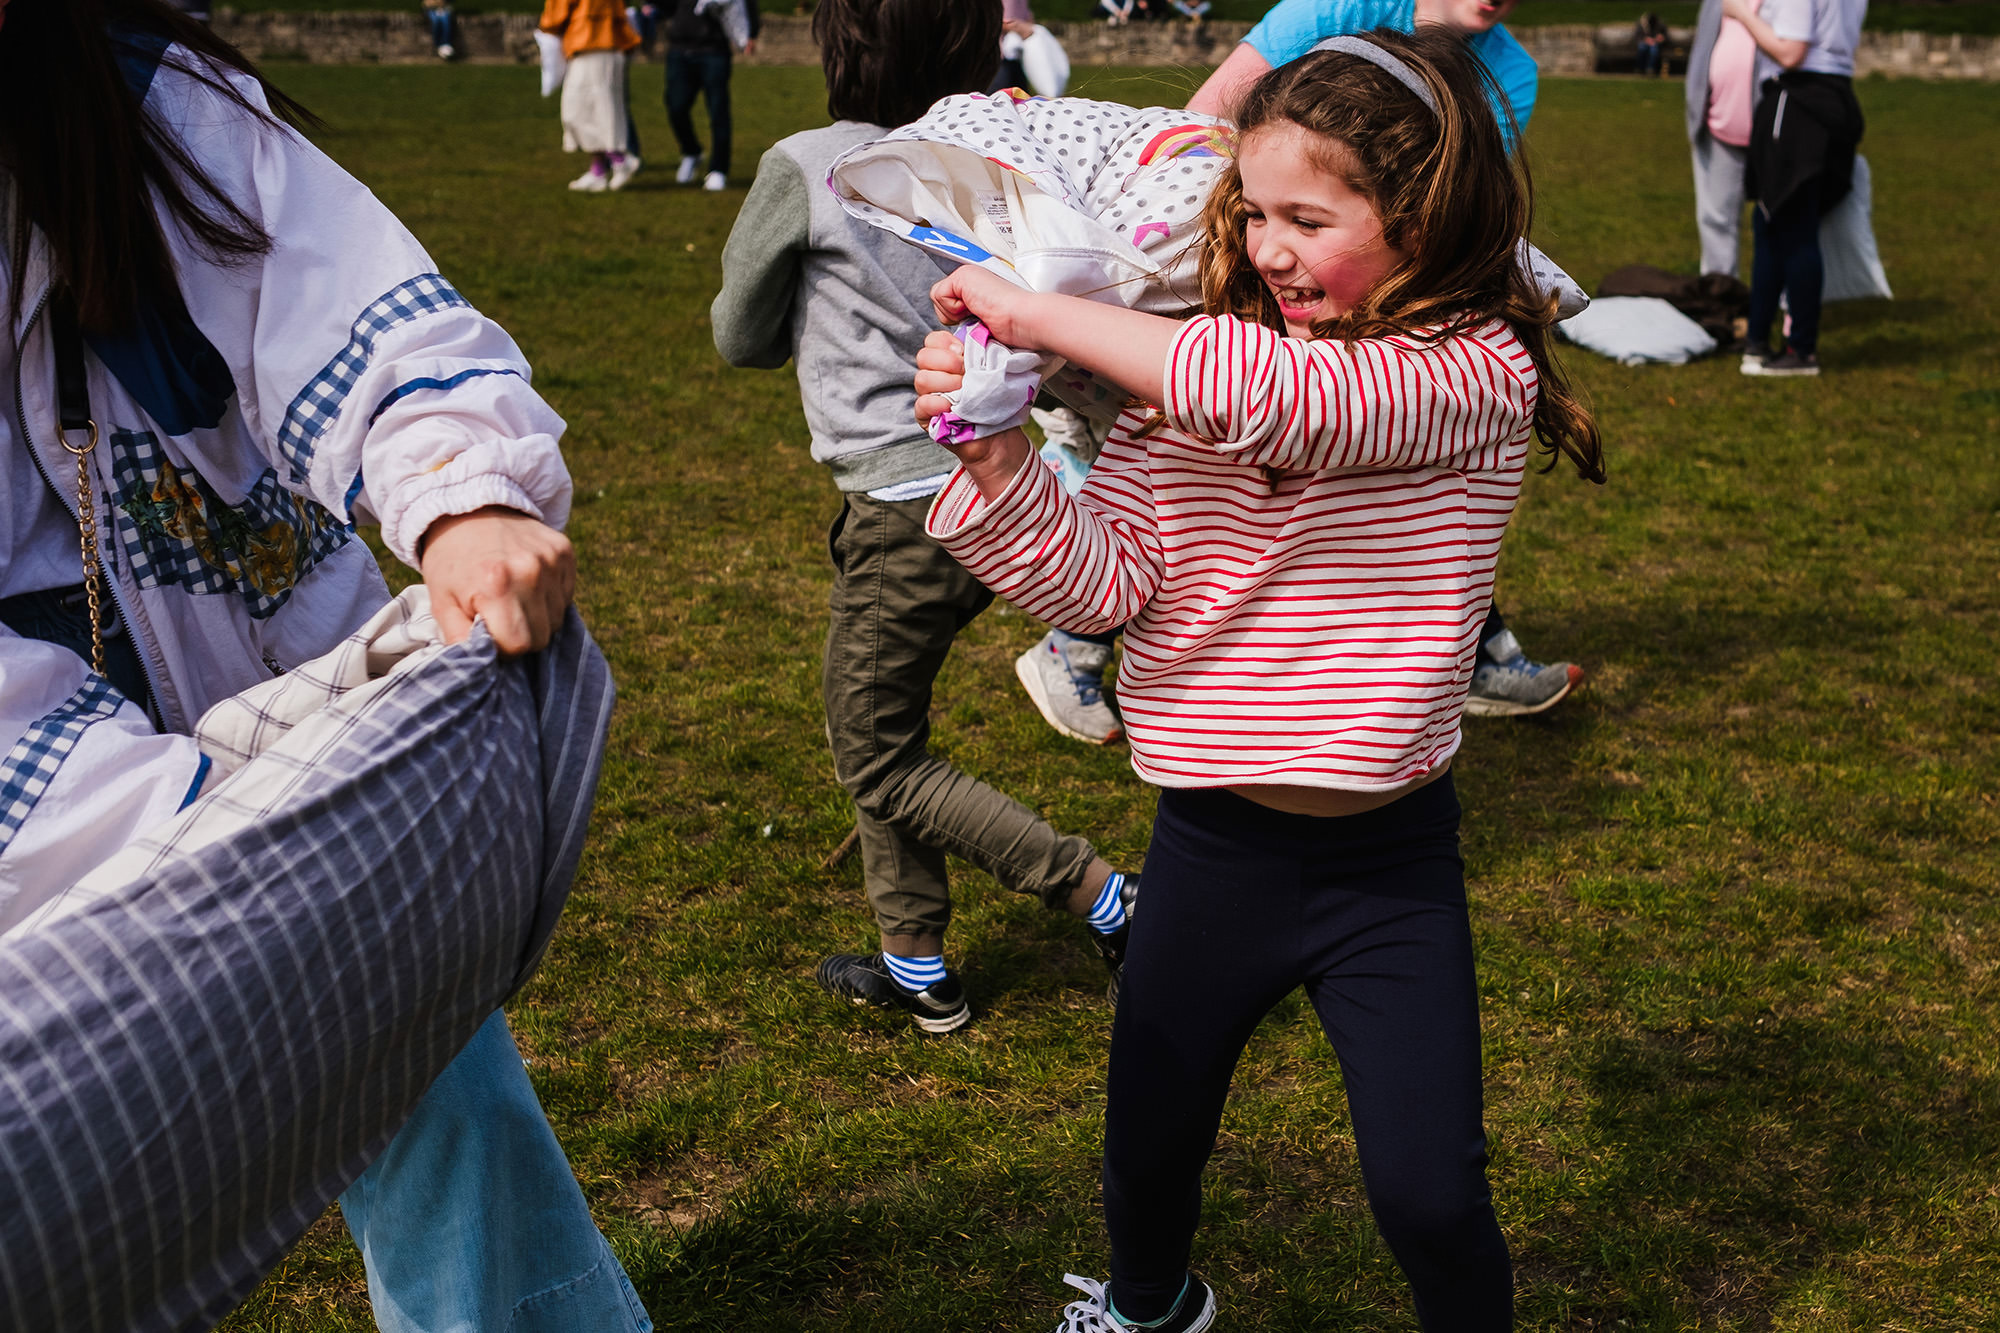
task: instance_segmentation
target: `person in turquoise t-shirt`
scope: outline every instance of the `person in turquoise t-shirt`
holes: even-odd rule
[[[1509,148],[1532,115],[1539,83],[1536,62],[1501,24],[1519,0],[1281,0],[1247,35],[1189,101],[1190,110],[1229,117],[1247,86],[1271,69],[1298,59],[1326,39],[1385,27],[1411,33],[1419,23],[1439,25],[1460,33],[1491,75],[1497,92],[1491,99]],[[1562,700],[1585,675],[1582,668],[1566,662],[1540,663],[1529,660],[1495,604],[1481,633],[1466,712],[1476,716],[1518,716],[1542,712]]]
[[[1519,0],[1503,0],[1490,4],[1482,0],[1282,0],[1257,24],[1189,102],[1189,110],[1227,116],[1243,90],[1266,71],[1301,57],[1325,39],[1383,28],[1412,33],[1419,23],[1435,24],[1460,32],[1493,77],[1501,95],[1493,99],[1495,114],[1511,147],[1513,135],[1508,113],[1519,127],[1525,127],[1533,111],[1538,85],[1538,69],[1532,57],[1501,24]]]

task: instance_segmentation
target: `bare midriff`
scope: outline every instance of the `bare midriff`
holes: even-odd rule
[[[1260,784],[1231,786],[1226,789],[1250,801],[1281,812],[1317,817],[1339,817],[1363,813],[1384,807],[1422,788],[1447,773],[1450,766],[1448,761],[1426,775],[1394,789],[1363,791],[1285,784]]]

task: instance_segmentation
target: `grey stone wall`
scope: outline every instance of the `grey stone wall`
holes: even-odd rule
[[[257,60],[302,60],[317,63],[422,63],[436,60],[417,4],[405,10],[378,12],[237,12],[225,7],[215,11],[215,31]],[[1112,27],[1102,23],[1050,23],[1075,66],[1209,66],[1219,62],[1249,29],[1248,23],[1154,22]],[[1933,79],[2000,80],[2000,38],[1908,33],[1865,33],[1857,53],[1857,73]],[[1524,27],[1512,30],[1548,77],[1571,77],[1632,70],[1635,57],[1629,24]],[[534,15],[484,15],[462,16],[458,21],[458,58],[478,63],[535,63]],[[745,64],[813,64],[818,56],[805,18],[768,15],[757,55]],[[1670,31],[1677,70],[1692,30],[1676,28]]]

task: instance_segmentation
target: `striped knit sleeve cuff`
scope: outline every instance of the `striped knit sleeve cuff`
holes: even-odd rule
[[[988,502],[963,469],[956,471],[934,503],[927,518],[926,532],[991,587],[1004,569],[1033,553],[1052,519],[1054,506],[1062,497],[1060,483],[1051,469],[1039,458],[1031,455],[1004,491]]]

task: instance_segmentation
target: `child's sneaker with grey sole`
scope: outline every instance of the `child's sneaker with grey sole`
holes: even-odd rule
[[[1541,713],[1565,698],[1585,674],[1583,668],[1569,663],[1536,664],[1528,659],[1510,628],[1502,630],[1480,645],[1464,712],[1471,716],[1521,716]]]
[[[1058,732],[1073,739],[1101,746],[1122,738],[1122,727],[1103,694],[1103,678],[1111,658],[1112,648],[1053,630],[1015,661],[1016,674],[1044,719]]]

